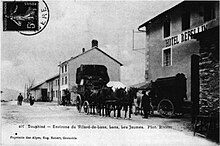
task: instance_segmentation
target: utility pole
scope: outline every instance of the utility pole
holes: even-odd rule
[[[58,88],[58,105],[60,105],[61,101],[61,95],[60,86],[61,80],[60,76],[62,75],[60,75],[61,69],[60,71],[61,67],[61,63],[60,61],[58,66],[59,68],[59,75]]]
[[[25,83],[24,90],[24,100],[25,98],[25,93],[26,89],[26,85]]]

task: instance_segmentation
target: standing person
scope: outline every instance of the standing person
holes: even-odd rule
[[[149,95],[150,105],[149,114],[152,115],[154,114],[154,109],[152,104],[152,100],[155,96],[155,95],[153,91],[154,90],[150,90]]]
[[[68,107],[70,105],[70,101],[71,97],[69,90],[65,91],[67,92],[66,98],[67,102]]]
[[[20,92],[18,97],[18,99],[17,97],[18,103],[16,104],[21,105],[22,105],[23,97]]]
[[[33,96],[32,95],[31,93],[30,95],[30,105],[32,106],[33,105],[35,100]]]
[[[149,96],[147,91],[142,92],[144,93],[144,94],[142,98],[142,105],[144,112],[144,117],[142,118],[148,118],[148,116],[150,108],[150,101]]]

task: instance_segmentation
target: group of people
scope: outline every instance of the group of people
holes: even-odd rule
[[[17,104],[21,106],[23,101],[23,97],[21,93],[20,92],[17,98]],[[31,93],[30,92],[29,97],[30,105],[32,106],[33,105],[35,100],[34,95],[33,97]]]

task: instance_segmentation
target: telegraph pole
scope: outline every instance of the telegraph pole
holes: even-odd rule
[[[59,106],[61,102],[61,98],[60,85],[61,81],[60,78],[60,74],[61,70],[60,72],[61,67],[61,63],[60,61],[58,66],[59,68],[59,75],[58,88],[58,104]]]

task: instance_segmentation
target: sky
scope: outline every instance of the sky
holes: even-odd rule
[[[136,51],[132,50],[132,30],[137,31],[138,26],[162,12],[181,2],[179,1],[75,1],[59,1],[45,0],[49,8],[50,16],[49,22],[45,29],[37,35],[31,36],[25,36],[15,31],[7,32],[8,31],[1,32],[1,88],[8,88],[23,91],[25,84],[29,82],[29,80],[35,80],[35,84],[43,81],[48,78],[58,74],[58,65],[60,61],[62,62],[81,53],[82,48],[91,49],[91,41],[94,39],[98,40],[99,44],[99,48],[123,64],[121,68],[121,82],[126,85],[130,85],[146,81],[144,80],[145,65],[145,57],[144,50]],[[135,49],[143,48],[145,45],[145,34],[135,33],[135,38],[139,38],[135,40]]]

